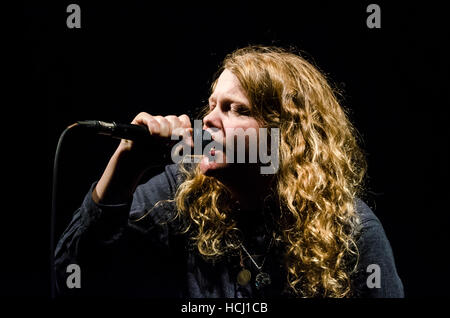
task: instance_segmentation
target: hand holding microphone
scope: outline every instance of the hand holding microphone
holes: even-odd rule
[[[172,115],[166,116],[153,116],[147,113],[143,112],[137,115],[131,123],[133,125],[125,125],[95,121],[78,122],[80,126],[93,129],[99,133],[109,135],[118,138],[130,138],[122,140],[109,162],[93,193],[93,198],[95,202],[120,203],[130,199],[142,175],[150,166],[161,163],[167,153],[170,152],[170,145],[178,142],[171,139],[172,135],[183,136],[184,142],[193,147],[194,143],[192,136],[193,131],[189,117],[186,115],[176,116]],[[210,141],[202,139],[202,146]],[[208,133],[203,131],[202,135]],[[210,136],[205,138],[210,139]]]
[[[190,120],[187,115],[175,116],[176,115],[162,116],[153,116],[144,112],[140,112],[133,120],[131,124],[140,126],[150,134],[150,138],[137,138],[133,140],[127,139],[122,139],[119,149],[126,151],[136,152],[142,155],[150,155],[148,163],[157,162],[163,157],[167,157],[168,148],[175,143],[171,138],[172,135],[183,137],[186,144],[193,145],[192,136],[191,137],[192,129]]]

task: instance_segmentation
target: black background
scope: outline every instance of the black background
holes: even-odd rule
[[[194,116],[193,110],[205,103],[213,74],[226,54],[249,43],[298,48],[344,92],[343,105],[350,109],[351,119],[362,136],[369,163],[367,201],[381,221],[393,248],[399,274],[404,284],[407,297],[434,297],[448,295],[448,205],[449,155],[448,130],[448,50],[444,49],[449,37],[444,8],[437,2],[420,3],[375,1],[381,8],[381,29],[367,29],[366,22],[368,1],[351,2],[297,1],[248,2],[238,1],[177,3],[168,1],[157,4],[147,1],[105,2],[75,1],[81,8],[81,29],[68,29],[66,7],[74,1],[59,1],[59,3],[30,2],[25,5],[25,82],[32,85],[21,90],[25,101],[17,110],[30,117],[32,141],[27,156],[21,156],[21,175],[10,185],[18,190],[12,198],[16,219],[7,233],[15,233],[8,245],[7,269],[3,272],[1,292],[6,295],[50,297],[49,272],[50,212],[53,159],[58,138],[65,127],[78,120],[91,119],[130,121],[140,111],[163,115],[187,113]],[[101,136],[70,135],[65,142],[62,155],[56,235],[60,234],[92,183],[99,178],[118,142]],[[42,124],[46,125],[46,136]]]

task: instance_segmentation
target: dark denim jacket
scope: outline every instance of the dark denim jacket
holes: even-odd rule
[[[79,294],[86,295],[140,297],[213,298],[269,297],[274,298],[289,297],[285,290],[286,275],[282,261],[281,249],[275,246],[264,263],[264,271],[270,274],[273,283],[261,291],[254,287],[254,274],[251,282],[243,288],[236,281],[236,276],[241,268],[238,256],[233,255],[213,263],[204,260],[191,245],[186,237],[178,232],[176,222],[169,222],[175,211],[173,204],[162,204],[153,209],[148,215],[138,222],[131,221],[141,216],[154,206],[157,201],[172,198],[181,179],[176,165],[167,165],[164,171],[136,189],[132,202],[114,205],[95,204],[90,196],[95,183],[86,196],[81,206],[75,213],[69,225],[58,242],[55,253],[55,264],[57,275],[57,289],[61,295]],[[397,273],[391,247],[379,220],[365,203],[358,199],[356,205],[361,221],[362,228],[358,244],[360,255],[358,269],[353,279],[355,297],[404,297],[403,286]],[[66,280],[69,274],[66,270],[69,264],[79,264],[81,271],[81,289],[67,289]],[[366,270],[370,264],[378,265],[380,276],[380,288],[366,286],[372,272]],[[253,265],[246,259],[245,267],[251,269]]]

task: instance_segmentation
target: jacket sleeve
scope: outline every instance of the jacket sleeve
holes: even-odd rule
[[[358,297],[367,298],[404,298],[403,284],[397,272],[393,252],[391,246],[380,221],[366,204],[359,199],[357,202],[357,210],[359,211],[361,223],[361,231],[359,239],[357,243],[359,251],[359,258],[358,269],[356,274],[355,285]]]
[[[155,208],[157,202],[172,198],[177,184],[175,165],[168,165],[163,173],[152,178],[144,184],[138,186],[131,201],[113,205],[96,204],[92,199],[92,192],[96,183],[91,186],[80,207],[74,214],[70,223],[58,241],[55,252],[56,287],[59,295],[92,295],[117,295],[114,291],[120,290],[124,284],[133,280],[145,282],[138,274],[153,270],[157,272],[158,263],[154,260],[166,256],[169,239],[169,230],[166,221],[170,218],[175,209],[162,206]],[[71,273],[67,271],[69,264],[75,264],[79,266],[81,274],[81,288],[68,288],[67,281]],[[144,215],[143,222],[132,221]],[[140,290],[138,285],[135,290]]]

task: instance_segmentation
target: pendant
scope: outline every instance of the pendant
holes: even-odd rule
[[[250,282],[251,278],[251,272],[248,270],[244,268],[238,273],[237,280],[238,284],[242,286],[245,286]]]
[[[271,284],[271,280],[270,275],[264,272],[260,272],[256,277],[255,281],[255,285],[258,290],[263,288],[266,286]]]

